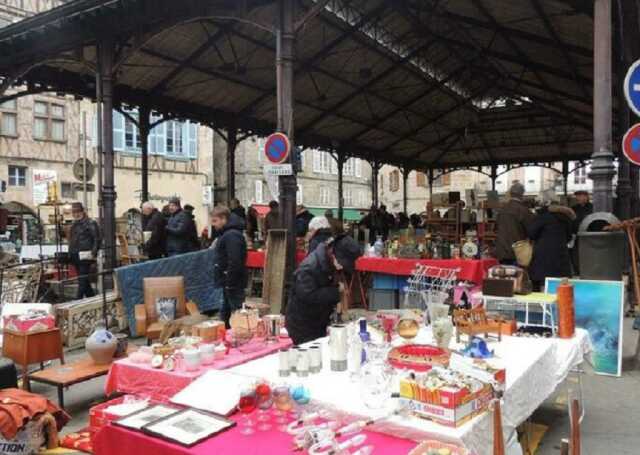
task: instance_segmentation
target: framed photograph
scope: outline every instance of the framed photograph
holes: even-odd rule
[[[173,407],[162,405],[156,405],[144,409],[114,421],[113,423],[130,429],[141,430],[143,426],[167,417],[177,413],[179,409]]]
[[[235,426],[235,422],[222,416],[191,409],[187,409],[150,423],[149,423],[142,428],[143,431],[152,435],[189,447]]]

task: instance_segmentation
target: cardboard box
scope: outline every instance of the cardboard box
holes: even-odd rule
[[[400,402],[404,405],[408,405],[417,416],[432,420],[442,425],[454,428],[460,426],[481,413],[488,409],[489,404],[494,396],[493,390],[488,384],[481,389],[473,393],[467,391],[458,389],[442,389],[437,392],[432,392],[430,396],[407,397],[402,394],[402,386]]]

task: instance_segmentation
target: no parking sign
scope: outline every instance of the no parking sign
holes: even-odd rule
[[[266,140],[264,151],[266,157],[268,161],[274,164],[279,164],[284,163],[288,159],[290,151],[290,143],[288,137],[282,133],[273,133]]]
[[[623,138],[622,145],[624,155],[626,156],[628,160],[637,165],[640,165],[640,124],[636,124],[630,128]]]

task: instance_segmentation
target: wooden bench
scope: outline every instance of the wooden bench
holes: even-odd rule
[[[112,364],[107,364],[99,365],[95,364],[91,358],[87,357],[81,360],[45,369],[24,377],[28,388],[30,381],[42,383],[57,387],[58,395],[58,402],[60,407],[64,409],[64,389],[76,384],[84,382],[107,374]]]

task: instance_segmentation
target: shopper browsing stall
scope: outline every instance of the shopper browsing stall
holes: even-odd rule
[[[286,312],[286,327],[291,338],[295,344],[301,344],[325,336],[332,314],[341,298],[341,292],[344,292],[344,285],[340,278],[350,275],[354,271],[356,259],[360,256],[360,250],[358,245],[351,237],[343,235],[319,244],[316,248],[300,265],[295,273],[294,284]]]
[[[92,266],[95,262],[101,241],[100,230],[96,220],[89,219],[81,202],[74,202],[72,205],[72,214],[74,221],[71,227],[69,246],[69,253],[78,273],[78,282],[77,299],[94,296],[95,294],[90,281],[90,274]]]
[[[308,240],[308,254],[312,253],[317,247],[320,244],[329,240],[332,236],[332,230],[328,219],[322,215],[311,219],[308,225],[307,242]]]
[[[166,220],[163,215],[159,212],[151,202],[146,202],[142,204],[143,222],[143,231],[145,235],[144,251],[149,259],[157,259],[163,257],[166,253]]]
[[[245,225],[243,218],[231,213],[226,207],[215,207],[211,214],[211,224],[220,234],[217,240],[214,268],[214,277],[217,285],[223,288],[224,300],[221,312],[221,318],[229,329],[229,319],[234,310],[240,309],[244,300],[244,294],[247,282],[247,271],[245,265],[247,254],[247,246],[243,232]]]
[[[516,259],[512,245],[517,242],[527,238],[526,226],[533,220],[533,215],[524,203],[523,200],[525,189],[523,185],[516,182],[511,187],[509,191],[510,200],[499,210],[496,221],[497,234],[496,241],[496,256],[500,263],[510,265],[515,265]]]

